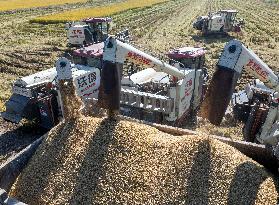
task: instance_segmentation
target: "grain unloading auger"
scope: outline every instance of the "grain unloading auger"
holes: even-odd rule
[[[114,38],[110,37],[106,41],[103,59],[104,61],[104,65],[102,71],[100,90],[98,100],[99,104],[104,108],[108,109],[110,114],[119,112],[120,108],[120,95],[127,95],[127,103],[134,104],[138,104],[140,107],[142,96],[145,106],[150,106],[154,109],[165,109],[174,110],[171,108],[175,107],[174,102],[169,99],[161,97],[161,100],[159,95],[152,95],[144,97],[139,93],[133,93],[128,91],[122,90],[121,94],[121,84],[123,65],[125,60],[128,59],[133,62],[137,64],[141,65],[145,67],[152,68],[157,72],[163,72],[172,76],[174,80],[172,83],[176,84],[178,80],[183,80],[185,77],[185,73],[172,66],[161,61],[143,52],[136,49],[128,44],[123,43]],[[172,87],[176,90],[176,85]]]
[[[248,141],[254,142],[255,139],[262,144],[274,147],[272,148],[278,158],[278,143],[279,139],[278,130],[278,102],[279,80],[277,75],[251,50],[245,47],[240,41],[233,40],[228,42],[225,47],[217,65],[217,69],[214,74],[201,107],[200,114],[203,118],[207,118],[211,123],[218,126],[221,122],[232,96],[238,79],[241,75],[243,69],[264,83],[271,90],[266,98],[266,93],[262,92],[258,92],[254,96],[252,92],[250,97],[253,102],[260,102],[253,106],[250,112],[250,116],[246,122],[244,132],[244,137],[247,139],[247,133],[249,133],[249,138],[254,140],[247,140]],[[260,119],[257,119],[256,111],[261,115],[263,110],[255,110],[254,108],[259,108],[264,101],[266,106],[266,116],[260,115]],[[254,136],[250,136],[252,132]]]

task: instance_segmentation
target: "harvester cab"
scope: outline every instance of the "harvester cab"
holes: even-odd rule
[[[102,60],[103,54],[104,42],[100,42],[89,46],[80,48],[73,51],[72,59],[71,59],[74,64],[76,64],[93,67],[100,68],[102,67]]]
[[[237,20],[236,18],[238,11],[234,10],[221,10],[215,13],[209,13],[208,16],[202,16],[198,17],[196,21],[193,23],[193,27],[197,30],[200,30],[204,36],[205,35],[215,33],[219,33],[223,34],[229,32],[239,32],[241,28],[241,27],[244,23],[243,20]]]
[[[68,30],[67,36],[69,45],[78,47],[86,45],[90,45],[96,43],[104,41],[108,36],[109,31],[112,20],[111,18],[106,17],[104,18],[89,18],[85,19],[80,22],[76,22],[68,23],[66,25],[66,30]]]
[[[199,106],[202,101],[205,94],[208,78],[208,74],[207,69],[205,66],[205,52],[204,48],[200,47],[181,47],[183,48],[174,49],[170,50],[167,54],[169,58],[169,64],[172,65],[180,70],[190,70],[201,71],[201,75],[199,79],[199,82],[194,82],[194,84],[198,84],[200,87],[198,93],[201,92],[203,93],[197,94],[191,100],[191,106],[193,106],[192,112],[196,112],[198,110]],[[197,72],[195,72],[194,79],[196,79]]]
[[[175,49],[169,51],[167,54],[170,60],[169,59],[169,64],[173,65],[181,69],[204,69],[205,59],[205,51],[203,48],[199,47],[185,47],[181,48]]]

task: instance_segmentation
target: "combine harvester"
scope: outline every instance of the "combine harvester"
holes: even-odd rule
[[[125,60],[131,61],[133,66],[129,66],[123,74],[121,80],[121,93],[120,97],[121,109],[122,114],[130,117],[162,124],[166,124],[174,126],[183,126],[186,119],[194,118],[205,93],[205,88],[207,77],[207,72],[204,66],[205,58],[205,52],[203,48],[186,47],[172,50],[167,53],[170,63],[170,65],[141,51],[128,44],[118,40],[110,44],[114,50],[117,45],[117,57],[112,53],[111,54],[122,70]],[[38,122],[40,126],[49,129],[56,125],[63,116],[59,89],[56,80],[57,76],[56,67],[19,79],[14,83],[13,90],[13,94],[10,99],[6,104],[6,110],[1,116],[6,120],[17,123],[23,118]],[[74,64],[67,62],[73,71],[74,80],[78,95],[86,102],[91,101],[97,101],[101,76],[108,81],[112,78],[112,74],[104,69],[106,59],[103,58],[104,53],[112,52],[108,47],[103,51],[104,43],[99,43],[73,51],[73,59]]]
[[[237,20],[236,17],[238,11],[234,10],[221,10],[215,13],[209,13],[208,16],[199,16],[193,24],[193,28],[202,32],[203,35],[218,34],[226,34],[229,32],[239,32],[241,31],[241,27],[245,24],[243,20]]]
[[[103,41],[107,38],[112,20],[111,18],[106,17],[104,18],[89,18],[76,22],[74,22],[66,23],[67,36],[68,40],[68,45],[71,46],[76,46],[78,47],[92,44]]]
[[[109,117],[113,118],[118,117],[122,104],[132,107],[148,109],[160,112],[166,116],[166,120],[173,116],[178,120],[178,113],[183,117],[184,112],[180,113],[175,100],[183,101],[183,96],[187,106],[185,109],[190,107],[189,103],[196,92],[201,94],[203,90],[195,90],[195,85],[198,80],[202,80],[202,69],[186,69],[169,65],[135,48],[112,37],[105,41],[101,74],[98,68],[84,70],[86,66],[70,64],[68,59],[62,58],[57,61],[55,70],[47,72],[54,72],[58,81],[66,82],[71,80],[78,88],[86,77],[88,83],[91,79],[92,86],[96,86],[93,90],[100,86],[98,95],[98,102],[100,106],[108,110]],[[239,73],[248,62],[246,58],[248,53],[249,59],[253,60],[258,59],[247,49],[239,41],[231,41],[226,45],[218,65],[218,70],[221,75],[216,74],[213,79],[224,76],[223,73],[229,72],[230,76],[225,79],[227,83],[225,87],[216,86],[223,91],[218,90],[212,91],[213,85],[209,90],[205,103],[202,110],[203,116],[209,118],[212,122],[219,123],[226,106],[218,107],[222,102],[213,99],[225,100],[224,103],[229,102],[221,96],[230,96],[232,86],[226,87],[230,84],[235,85],[237,79],[233,73]],[[43,137],[17,155],[14,159],[7,162],[0,167],[0,187],[8,191],[40,143]],[[270,168],[277,168],[277,160],[265,146],[252,143],[242,142],[215,136],[210,136],[234,147],[246,155]],[[163,87],[160,92],[164,91],[169,94],[174,90],[177,96],[172,100],[170,95],[164,95],[153,94],[147,94],[143,91],[139,91],[137,85],[142,82],[150,82],[159,87],[160,84],[152,82],[158,75],[159,82],[166,78],[168,87]],[[123,64],[126,59],[148,68],[140,72],[150,74],[144,75],[144,79],[140,79],[139,76],[133,77],[133,75],[125,79],[125,75],[121,79]],[[192,135],[197,133],[187,130],[141,121],[155,127],[161,131],[175,135]],[[271,70],[267,69],[266,74],[267,84],[273,86],[277,87],[277,81],[270,80]],[[187,98],[186,91],[188,92],[189,80],[192,79],[191,92],[191,97]],[[1,199],[9,204],[9,198],[6,193],[2,191]],[[238,65],[236,71],[227,69],[228,64],[233,70],[233,65]],[[80,89],[76,91],[82,96],[83,91]],[[200,94],[198,99],[193,99],[200,101],[202,95]],[[124,88],[122,81],[127,82]],[[176,111],[176,115],[172,115],[172,111]],[[90,88],[82,89],[87,92]],[[225,95],[226,89],[230,92]],[[83,69],[76,69],[81,66]],[[198,75],[200,78],[193,78]],[[225,80],[221,78],[222,83]]]
[[[96,18],[89,18],[76,22],[72,22],[66,23],[67,36],[68,40],[68,45],[71,47],[78,47],[87,46],[96,43],[104,42],[105,40],[108,36],[110,30],[112,19],[108,17],[98,18],[94,17]],[[126,41],[130,40],[129,39],[129,32],[127,29],[115,35]]]
[[[254,81],[254,85],[247,86],[246,90],[233,95],[232,101],[234,106],[234,111],[237,117],[245,122],[244,133],[245,140],[249,142],[258,142],[267,146],[271,146],[277,158],[279,158],[278,151],[279,134],[278,133],[278,102],[279,80],[277,75],[251,50],[247,48],[240,42],[236,40],[233,40],[227,43],[217,65],[217,69],[214,74],[205,98],[201,107],[201,116],[208,119],[213,124],[218,126],[221,122],[230,101],[239,77],[240,77],[243,69],[258,79]]]

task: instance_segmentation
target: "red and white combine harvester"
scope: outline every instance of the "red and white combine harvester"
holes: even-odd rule
[[[67,34],[68,40],[68,44],[71,46],[81,46],[88,45],[99,42],[104,41],[108,36],[109,31],[112,20],[111,18],[106,17],[104,18],[88,18],[78,22],[74,22],[68,23],[66,25],[66,29],[68,30]]]
[[[240,42],[236,40],[232,40],[226,45],[217,65],[217,69],[214,74],[201,109],[201,115],[215,125],[220,125],[233,93],[232,103],[234,107],[234,112],[236,117],[244,122],[243,134],[246,141],[251,142],[255,142],[267,145],[273,147],[277,157],[279,157],[278,149],[279,135],[279,112],[278,108],[279,102],[279,78],[253,51],[247,48]],[[239,76],[240,77],[243,70],[247,71],[251,75],[257,79],[247,86],[246,89],[233,94]]]
[[[210,13],[206,16],[199,16],[193,24],[193,26],[196,30],[200,30],[204,36],[205,35],[216,33],[225,34],[228,32],[239,32],[241,31],[241,27],[244,26],[244,22],[242,19],[238,20],[236,18],[238,11],[234,10],[221,10],[215,13]]]
[[[52,128],[58,121],[59,117],[63,117],[61,110],[61,101],[59,97],[59,89],[56,85],[57,74],[56,69],[63,68],[67,65],[71,76],[74,80],[78,95],[85,101],[97,99],[99,95],[99,88],[101,80],[105,85],[105,91],[111,92],[112,87],[118,87],[118,91],[112,92],[115,94],[119,92],[118,100],[120,104],[120,110],[122,114],[139,119],[176,126],[180,126],[184,124],[186,117],[196,113],[203,98],[207,74],[204,64],[205,60],[205,52],[203,48],[186,47],[172,50],[168,53],[170,64],[162,61],[136,48],[113,37],[109,37],[105,42],[94,44],[90,46],[79,49],[73,52],[73,58],[71,63],[66,58],[62,58],[57,62],[56,67],[19,79],[14,83],[13,90],[13,94],[10,99],[6,104],[6,111],[1,115],[5,119],[14,122],[19,122],[23,117],[32,120],[37,120],[44,128]],[[113,78],[114,73],[118,73],[121,78],[118,83]],[[127,60],[130,64],[124,65]],[[112,69],[117,65],[117,69]]]
[[[94,17],[96,18],[89,18],[76,22],[74,22],[66,23],[67,36],[68,40],[68,45],[74,47],[78,47],[87,46],[95,43],[104,42],[107,37],[110,30],[111,26],[112,19],[108,17],[98,18]],[[128,29],[116,34],[117,37],[125,41],[129,41],[129,34]]]

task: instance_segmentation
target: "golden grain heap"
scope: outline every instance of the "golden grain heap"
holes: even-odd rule
[[[59,89],[61,94],[61,98],[63,113],[63,118],[67,121],[71,119],[78,118],[82,117],[82,109],[84,109],[84,105],[83,102],[78,95],[77,95],[75,86],[72,80],[60,80],[59,83]]]
[[[41,145],[15,184],[10,194],[20,200],[29,204],[147,204],[276,204],[278,196],[272,176],[266,172],[265,168],[260,165],[233,148],[216,140],[212,140],[205,136],[173,136],[159,131],[149,126],[137,123],[120,120],[110,120],[105,118],[81,117],[70,121],[61,123],[50,131],[49,135]]]

